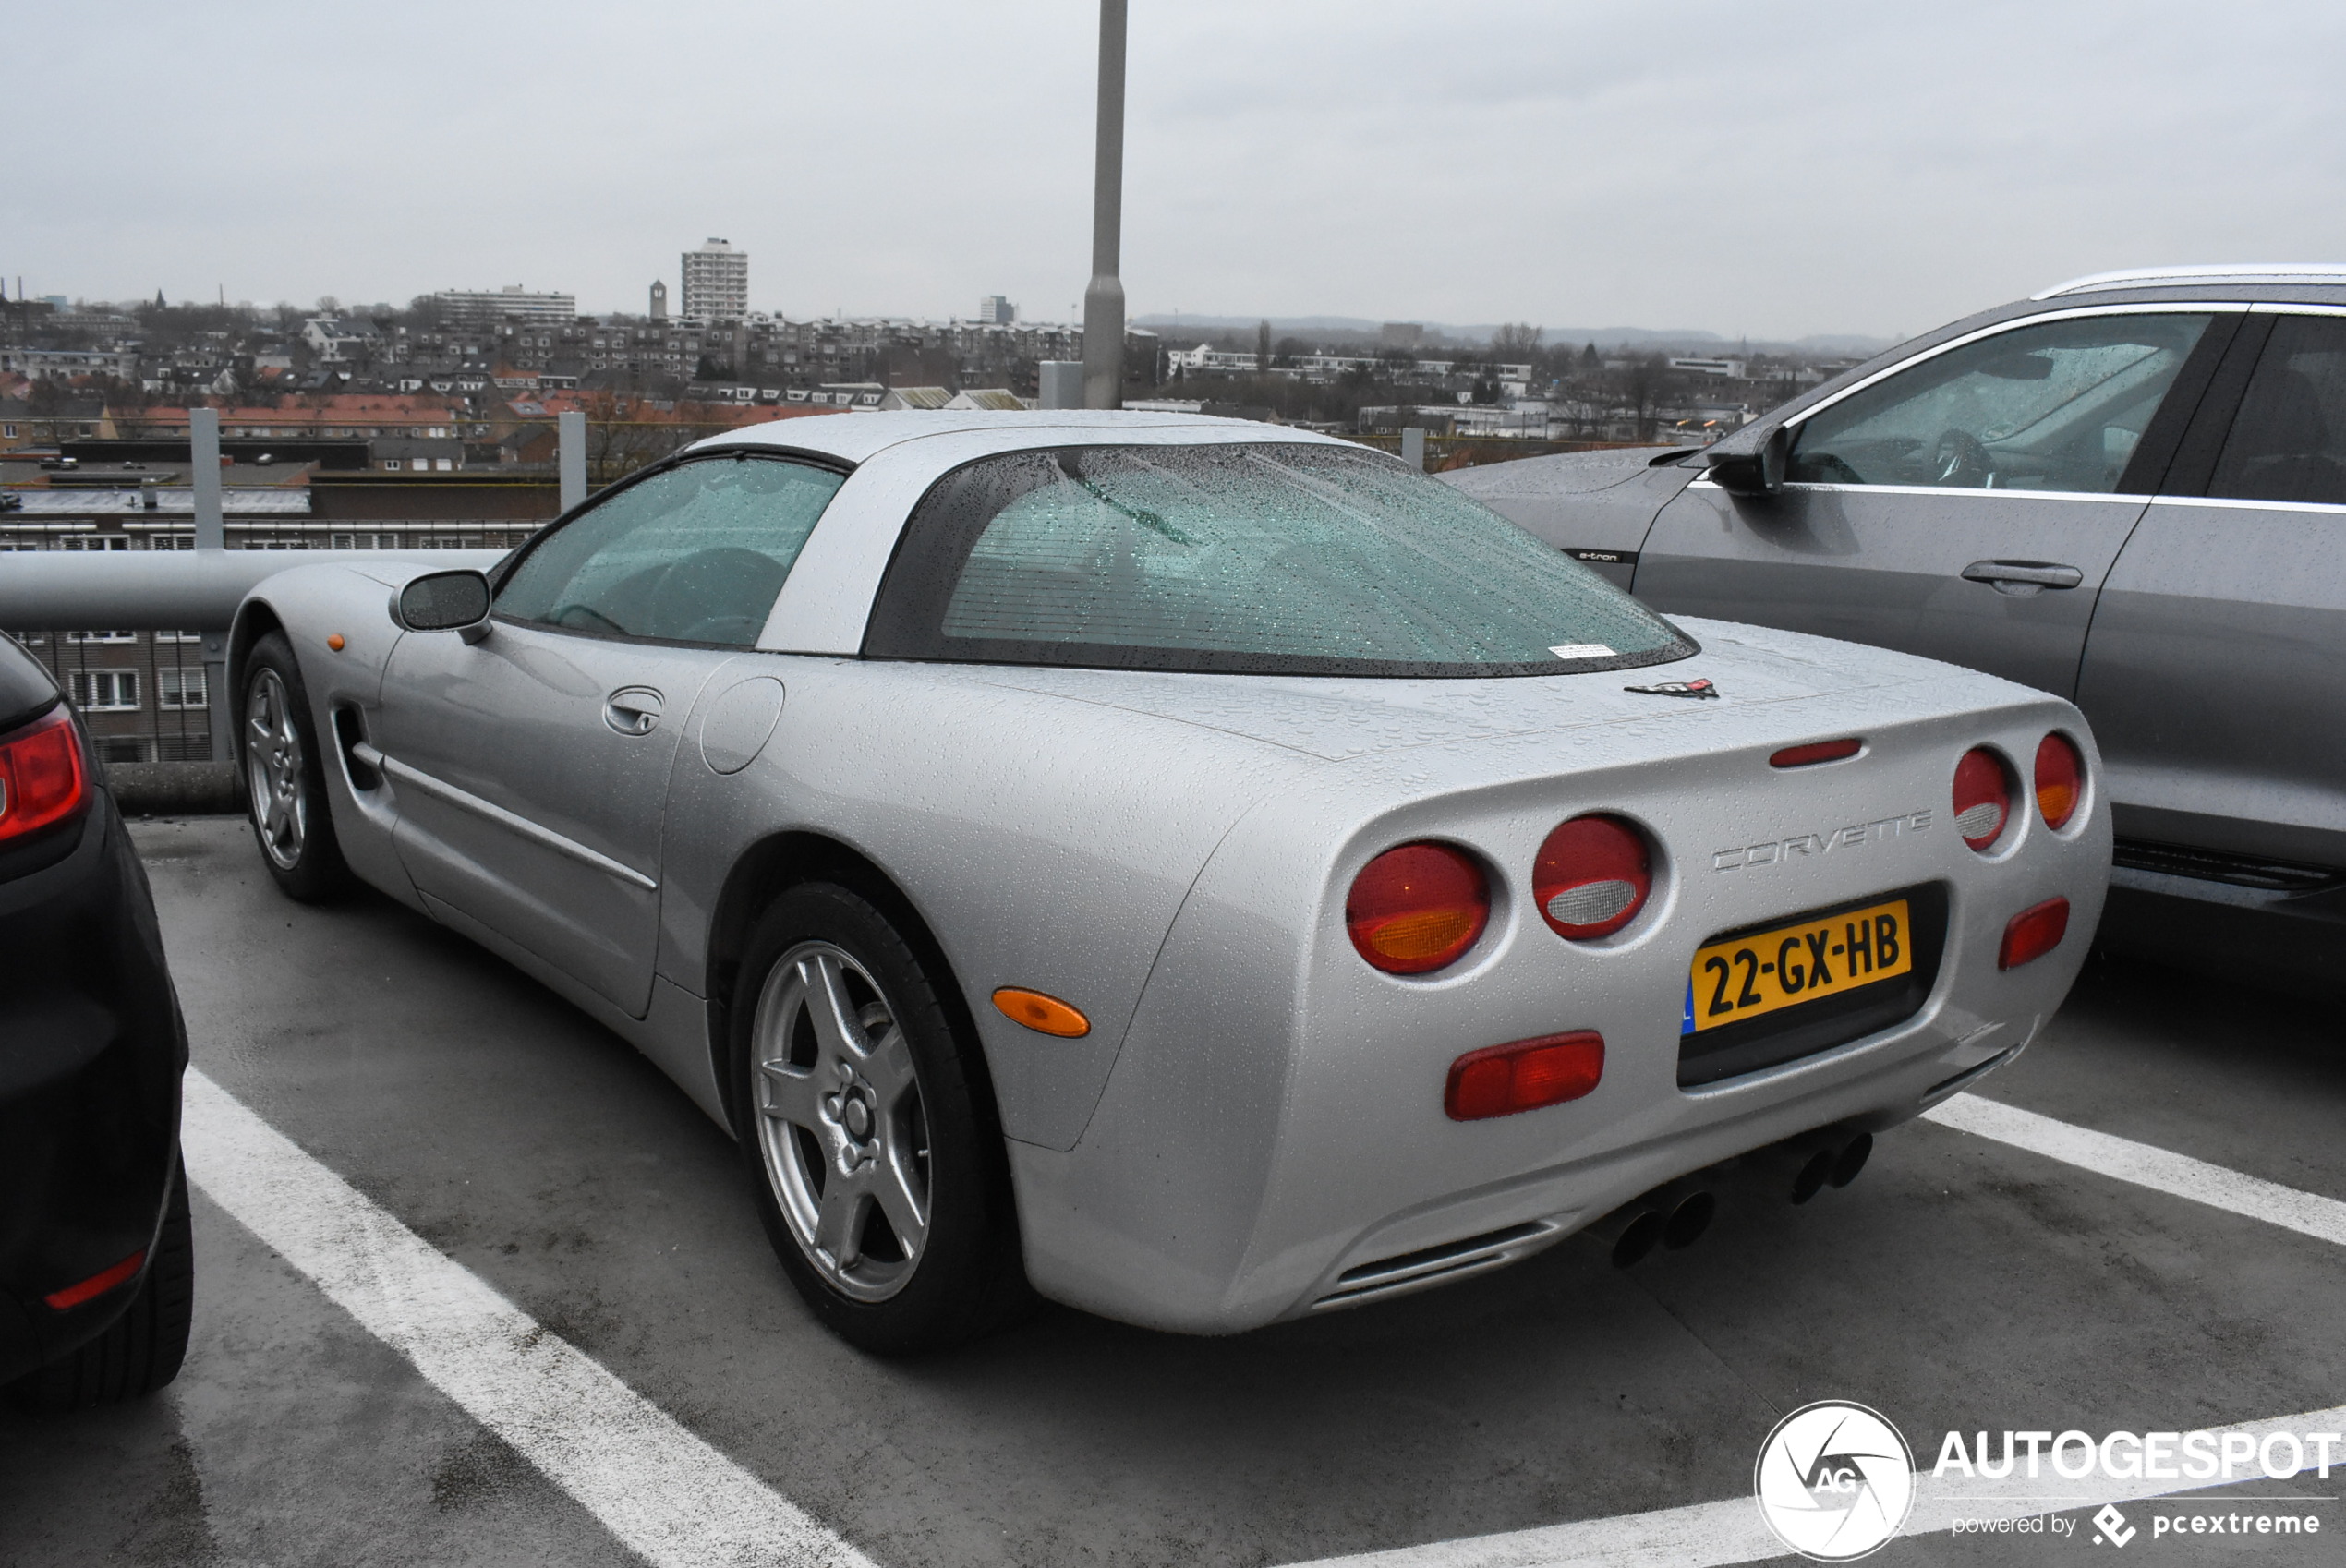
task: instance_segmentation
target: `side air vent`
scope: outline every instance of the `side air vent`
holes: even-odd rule
[[[1561,1227],[1549,1222],[1530,1222],[1359,1265],[1339,1273],[1333,1287],[1312,1303],[1312,1310],[1320,1311],[1358,1305],[1509,1264],[1534,1252],[1561,1235]]]

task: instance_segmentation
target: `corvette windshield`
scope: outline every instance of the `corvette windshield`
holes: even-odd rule
[[[969,464],[939,480],[915,510],[874,613],[865,651],[877,657],[1204,670],[1460,676],[1629,668],[1690,656],[1695,645],[1623,592],[1454,489],[1374,453],[1340,446],[1268,444],[1082,447],[1010,453]]]

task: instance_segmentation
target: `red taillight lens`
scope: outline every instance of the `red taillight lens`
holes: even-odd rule
[[[1975,850],[1985,851],[2001,837],[2010,814],[2012,785],[2005,765],[1996,754],[1985,748],[1976,748],[1964,754],[1954,774],[1953,802],[1955,826],[1966,844]]]
[[[68,712],[61,706],[29,726],[0,741],[0,842],[65,821],[82,808],[90,796],[79,742]]]
[[[2056,948],[2064,936],[2069,918],[2069,903],[2065,898],[2055,898],[2032,907],[2013,917],[2006,927],[2000,948],[1999,966],[2002,971],[2017,968]]]
[[[1347,899],[1346,919],[1352,943],[1369,964],[1389,973],[1416,974],[1445,968],[1468,952],[1484,930],[1492,909],[1488,882],[1480,865],[1465,852],[1446,845],[1417,841],[1377,855],[1356,877]]]
[[[2076,745],[2060,733],[2050,733],[2038,743],[2034,765],[2035,791],[2040,814],[2049,827],[2061,828],[2073,817],[2082,797],[2083,758]]]
[[[1533,869],[1533,895],[1543,920],[1559,935],[1573,940],[1594,939],[1620,930],[1635,918],[1651,891],[1651,854],[1644,835],[1629,822],[1609,815],[1589,815],[1569,820],[1554,830],[1540,848]]]
[[[1584,1031],[1536,1038],[1473,1051],[1457,1058],[1449,1070],[1445,1095],[1445,1112],[1454,1120],[1486,1119],[1578,1099],[1591,1092],[1601,1080],[1605,1054],[1601,1034]]]
[[[1794,768],[1844,759],[1856,754],[1862,747],[1862,742],[1856,737],[1788,747],[1772,754],[1769,759],[1770,766],[1776,768]]]

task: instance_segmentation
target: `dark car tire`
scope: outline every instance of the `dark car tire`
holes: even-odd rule
[[[281,889],[298,902],[323,902],[345,893],[353,881],[334,832],[324,776],[327,757],[320,743],[299,666],[284,633],[273,631],[258,639],[248,657],[237,709],[236,759],[248,817],[266,867]]]
[[[144,1397],[170,1384],[181,1369],[190,1334],[194,1272],[192,1233],[183,1164],[175,1171],[165,1212],[147,1271],[130,1304],[108,1330],[70,1355],[19,1380],[7,1390],[13,1404],[39,1413],[57,1413]]]
[[[768,908],[750,934],[730,1011],[730,1053],[744,1165],[765,1227],[785,1272],[816,1317],[846,1341],[874,1355],[900,1356],[939,1350],[998,1329],[1034,1303],[1022,1267],[1002,1134],[973,1031],[940,980],[941,959],[925,959],[885,912],[859,891],[833,883],[809,883],[785,892]],[[880,1182],[906,1152],[917,1152],[926,1225],[913,1250],[897,1240],[892,1212],[877,1196],[863,1204],[856,1239],[862,1257],[844,1267],[820,1246],[821,1195],[809,1209],[808,1179],[842,1183],[841,1195],[859,1190],[834,1162],[838,1150],[768,1108],[792,1095],[763,1061],[791,1066],[817,1104],[846,1106],[828,1125],[843,1140],[852,1127],[870,1127],[872,1157],[857,1168]],[[855,1010],[857,1039],[874,1043],[869,1082],[839,1075],[840,1056],[816,1039],[803,964],[830,963]],[[909,1055],[913,1087],[889,1101],[882,1066]],[[863,1095],[866,1116],[848,1103]]]

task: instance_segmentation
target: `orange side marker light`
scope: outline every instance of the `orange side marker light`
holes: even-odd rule
[[[330,634],[326,640],[327,645],[331,651],[339,652],[343,650],[346,645],[344,636],[338,633]]]
[[[1017,1023],[1042,1033],[1063,1038],[1079,1038],[1089,1034],[1091,1026],[1087,1016],[1070,1005],[1050,995],[1024,988],[1004,987],[995,991],[991,997],[998,1011]]]

